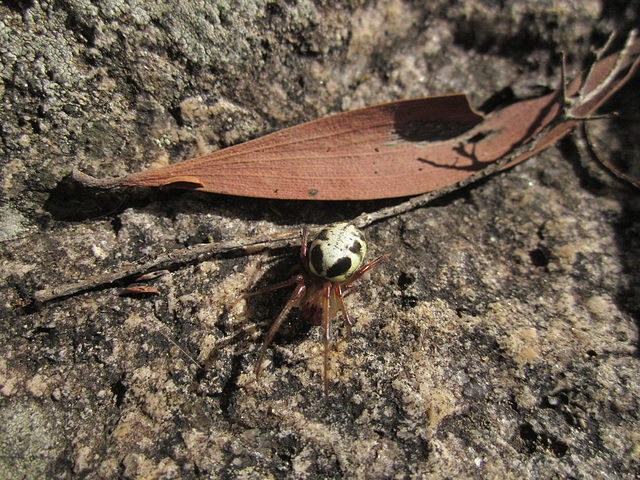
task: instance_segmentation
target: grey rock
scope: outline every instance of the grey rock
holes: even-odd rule
[[[394,201],[331,203],[269,201],[189,192],[135,190],[100,192],[79,188],[67,178],[75,165],[97,177],[117,176],[192,157],[332,113],[396,99],[464,91],[478,107],[496,93],[514,91],[521,98],[558,85],[560,51],[566,51],[571,76],[587,61],[592,42],[602,41],[613,27],[623,31],[638,2],[612,5],[587,0],[569,9],[547,0],[496,7],[495,2],[296,2],[274,1],[188,2],[91,2],[69,1],[7,2],[0,8],[1,225],[0,262],[0,410],[2,434],[0,473],[4,478],[583,478],[635,478],[640,467],[638,443],[640,384],[638,341],[640,230],[637,194],[582,165],[571,138],[512,169],[427,207],[367,227],[370,257],[392,251],[393,256],[361,279],[347,306],[357,323],[351,338],[332,349],[329,404],[323,400],[320,331],[291,318],[269,350],[260,382],[252,375],[264,332],[287,301],[287,290],[242,299],[242,293],[287,279],[299,253],[294,248],[253,255],[226,255],[179,267],[151,283],[162,295],[145,298],[119,297],[120,283],[42,305],[29,304],[34,290],[107,272],[188,245],[329,223],[388,205]],[[615,120],[602,136],[613,156],[638,166],[637,126]],[[612,109],[638,114],[637,80],[612,100]],[[335,321],[334,338],[341,337],[341,320]]]

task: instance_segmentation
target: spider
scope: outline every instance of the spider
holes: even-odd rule
[[[382,260],[388,258],[390,254],[382,255],[371,262],[361,266],[366,252],[366,245],[363,234],[354,225],[347,223],[335,223],[321,230],[309,247],[307,243],[308,232],[305,227],[302,231],[302,243],[300,253],[301,272],[286,281],[260,290],[250,295],[272,291],[292,285],[296,287],[287,303],[266,334],[255,370],[256,377],[259,377],[267,348],[289,312],[293,308],[299,308],[303,319],[322,328],[322,339],[324,347],[323,358],[323,379],[325,400],[328,401],[328,354],[330,335],[329,323],[340,309],[348,332],[344,338],[349,339],[353,323],[344,306],[343,297],[354,288],[351,284]]]

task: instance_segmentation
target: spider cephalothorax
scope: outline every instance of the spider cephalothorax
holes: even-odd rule
[[[329,321],[341,310],[349,337],[353,323],[346,311],[343,301],[345,291],[352,288],[351,284],[390,254],[384,255],[361,267],[366,251],[366,244],[362,233],[353,225],[346,223],[337,223],[322,229],[309,247],[307,243],[307,228],[303,229],[300,256],[302,271],[288,281],[263,289],[259,293],[270,291],[290,285],[297,285],[286,305],[267,333],[262,348],[256,368],[256,376],[260,373],[266,351],[273,337],[290,310],[295,307],[300,308],[302,318],[322,327],[322,336],[324,348],[324,357],[323,374],[325,398],[328,398],[328,350],[330,337]]]

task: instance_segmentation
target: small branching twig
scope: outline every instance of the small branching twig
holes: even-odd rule
[[[633,45],[636,42],[637,34],[635,30],[630,32],[624,47],[619,54],[613,67],[605,79],[597,84],[589,93],[585,93],[591,72],[589,72],[581,86],[578,96],[579,101],[581,105],[587,104],[610,88],[611,84],[622,71],[628,63],[628,58]],[[600,60],[613,39],[613,34],[605,46],[597,52],[597,59]]]

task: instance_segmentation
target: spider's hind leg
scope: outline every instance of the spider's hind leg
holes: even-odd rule
[[[355,291],[357,287],[350,285],[345,285],[335,284],[333,287],[334,292],[334,296],[337,301],[344,320],[347,332],[343,340],[347,340],[350,338],[353,325],[353,322],[346,309],[344,303],[343,298]]]
[[[259,358],[255,368],[256,377],[259,376],[266,351],[271,341],[289,312],[293,308],[297,306],[299,302],[304,296],[306,289],[303,275],[298,275],[288,282],[284,282],[289,285],[297,281],[297,286],[287,303],[283,309],[269,329],[264,340]],[[281,288],[288,285],[279,284],[273,287]],[[272,290],[276,288],[271,288]]]
[[[248,292],[243,294],[243,298],[250,298],[250,297],[266,293],[280,289],[292,285],[300,283],[300,275],[296,275],[289,280],[272,285],[261,288],[253,292]]]
[[[329,302],[334,290],[330,282],[325,282],[323,286],[322,305],[322,318],[321,322],[323,346],[324,347],[323,356],[323,377],[325,401],[328,403],[329,399],[328,398],[328,354],[330,338],[330,332],[329,323],[330,319],[329,310]]]

